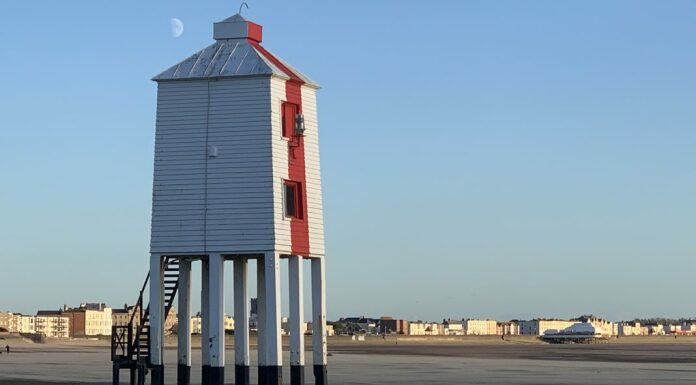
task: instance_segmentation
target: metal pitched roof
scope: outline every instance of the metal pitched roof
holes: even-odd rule
[[[213,78],[264,75],[274,75],[289,79],[289,75],[275,65],[261,54],[245,39],[228,39],[219,40],[152,78],[155,81]],[[303,80],[307,85],[319,87],[317,83],[281,60],[281,62]]]
[[[221,21],[224,22],[244,22],[248,21],[248,20],[238,13],[223,20]]]
[[[237,39],[233,40],[220,40],[194,54],[188,58],[166,70],[153,78],[154,81],[199,78],[211,78],[241,76],[283,74],[280,70],[268,64],[245,39]]]

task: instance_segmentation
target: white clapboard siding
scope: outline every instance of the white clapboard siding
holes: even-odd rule
[[[163,82],[158,84],[153,200],[151,236],[151,253],[201,250],[204,246],[203,235],[193,235],[196,230],[203,228],[205,209],[195,202],[204,200],[205,190],[206,124],[207,102],[207,84],[203,81],[187,81],[183,82]],[[177,138],[185,139],[191,143],[187,149],[174,149],[169,142]],[[186,165],[172,174],[165,171],[169,169],[169,161],[176,159]],[[175,126],[184,124],[189,128],[185,131],[177,130]],[[186,161],[180,157],[180,152],[186,153]],[[189,102],[172,103],[180,98]],[[188,176],[182,181],[183,174]],[[181,250],[184,245],[187,250]],[[178,108],[174,109],[174,103]]]
[[[275,185],[269,124],[272,118],[270,77],[246,77],[240,78],[159,82],[153,200],[151,253],[253,252],[273,250],[275,241],[274,208]],[[217,157],[208,157],[208,149],[212,146],[217,147]]]
[[[321,181],[319,163],[319,141],[317,108],[316,97],[316,89],[313,87],[302,86],[302,102],[306,128],[304,141],[305,151],[305,165],[307,200],[307,216],[309,232],[310,255],[325,255],[324,240],[324,231],[322,197]]]
[[[310,254],[314,256],[324,255],[323,213],[322,208],[318,144],[318,128],[316,106],[316,88],[303,86],[302,91],[302,102],[306,128],[304,141],[305,150],[307,208],[307,216],[309,231]],[[283,207],[283,180],[288,179],[288,140],[282,137],[281,107],[286,98],[285,79],[275,78],[271,82],[271,95],[273,142],[273,168],[275,184],[274,188],[275,224],[275,248],[282,253],[291,253],[290,219],[285,218]]]
[[[285,217],[284,212],[283,181],[288,179],[288,140],[282,137],[282,104],[286,98],[285,79],[277,78],[271,78],[271,104],[272,112],[271,125],[273,134],[272,139],[274,184],[273,189],[274,201],[275,241],[275,247],[278,252],[288,254],[291,252],[291,246],[290,219]]]

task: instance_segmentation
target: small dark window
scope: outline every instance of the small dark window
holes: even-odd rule
[[[295,104],[287,102],[282,103],[282,133],[283,137],[287,138],[291,138],[293,136],[294,132],[296,115],[298,114],[298,106]]]
[[[286,217],[301,219],[303,217],[302,212],[302,196],[301,187],[300,183],[296,182],[288,181],[284,181],[284,213]]]

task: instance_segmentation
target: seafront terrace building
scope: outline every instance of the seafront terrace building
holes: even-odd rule
[[[113,326],[127,326],[134,312],[139,309],[135,306],[129,306],[126,304],[123,308],[117,309],[112,309],[111,313],[112,323]],[[176,309],[173,305],[165,320],[164,327],[165,334],[171,334],[177,327],[178,319]],[[136,327],[140,324],[139,315],[138,313],[133,319],[133,326]]]
[[[31,334],[36,333],[35,324],[35,317],[30,315],[15,314],[16,330],[17,333],[27,333]]]
[[[35,332],[51,338],[69,338],[69,318],[61,315],[60,312],[54,312],[38,311],[34,324]]]
[[[578,322],[589,323],[604,336],[616,336],[619,332],[618,327],[618,323],[609,321],[592,315],[584,315],[572,320]]]
[[[12,333],[35,333],[35,317],[18,313],[4,312],[0,312],[0,331]]]
[[[443,324],[445,329],[445,335],[465,335],[466,333],[464,321],[458,320],[446,319],[448,320],[443,320]]]
[[[200,312],[190,318],[190,329],[192,334],[202,334],[202,319]],[[224,317],[224,331],[235,331],[235,321],[233,317],[225,314]],[[178,325],[175,323],[173,328],[175,331]]]
[[[592,315],[584,315],[577,318],[569,320],[555,319],[539,319],[519,321],[519,330],[521,335],[536,335],[540,336],[550,332],[551,333],[561,331],[569,328],[575,324],[582,323],[589,324],[602,335],[608,337],[618,335],[621,331],[621,327],[617,323],[608,321]],[[630,328],[627,324],[626,326]]]
[[[224,330],[227,332],[236,330],[235,329],[235,321],[233,317],[226,314],[224,316]]]
[[[391,317],[387,316],[381,316],[377,323],[378,330],[380,334],[408,334],[409,321],[401,319],[395,319]]]
[[[692,320],[686,320],[688,321],[683,321],[681,325],[681,331],[684,332],[688,332],[692,333],[696,332],[696,321]]]
[[[56,338],[67,338],[69,330],[69,318],[61,316],[60,311],[39,311],[36,316],[5,312],[0,312],[0,332],[35,334],[41,334],[47,337]]]
[[[191,317],[191,322],[190,326],[191,334],[196,334],[198,335],[202,334],[202,318],[200,312],[195,315],[195,316]]]
[[[330,337],[335,335],[334,325],[326,325],[326,335]],[[312,322],[307,322],[305,325],[306,331],[305,329],[305,334],[308,335],[312,335],[313,333],[313,329]]]
[[[577,321],[554,319],[536,319],[532,320],[524,320],[519,322],[520,335],[533,335],[540,336],[550,331],[559,331],[567,328],[578,322]]]
[[[492,320],[468,319],[464,321],[464,326],[466,335],[497,335],[497,321]]]
[[[124,308],[118,309],[112,309],[112,326],[127,326],[130,320],[134,310],[133,306],[124,305]]]
[[[497,322],[497,335],[519,335],[520,333],[519,326],[519,322],[515,320],[507,322]]]
[[[644,326],[644,327],[646,331],[646,335],[666,335],[667,333],[663,324],[649,324]]]
[[[8,312],[0,312],[0,332],[10,332],[13,328],[13,322],[14,318],[12,313]]]
[[[291,320],[287,317],[282,317],[281,322],[281,334],[285,336],[287,336],[291,335],[291,328],[292,324]],[[308,327],[308,323],[307,322],[303,322],[301,326],[301,332],[303,335],[307,334],[309,329]]]
[[[617,322],[618,330],[618,336],[637,336],[644,335],[644,329],[640,322]]]
[[[409,335],[440,335],[444,334],[444,325],[434,322],[430,322],[416,321],[409,323]]]
[[[112,309],[103,303],[85,303],[76,308],[68,308],[66,305],[61,312],[62,315],[69,318],[69,333],[70,337],[87,337],[110,336],[112,327]]]

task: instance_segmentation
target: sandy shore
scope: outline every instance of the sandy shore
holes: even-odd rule
[[[624,338],[603,344],[581,345],[549,345],[528,337],[517,337],[502,341],[497,337],[417,338],[404,336],[397,338],[369,338],[365,341],[353,341],[349,338],[339,337],[329,339],[331,383],[340,385],[367,384],[486,384],[507,385],[518,384],[581,385],[600,384],[604,385],[623,384],[696,384],[696,338]],[[46,344],[36,344],[11,339],[12,353],[0,355],[0,385],[58,384],[63,385],[110,384],[111,372],[108,341],[50,341]],[[165,361],[170,369],[167,373],[167,383],[175,383],[176,350],[171,343],[165,352]],[[200,349],[195,349],[192,353],[194,363],[192,376],[195,383],[200,383]],[[232,383],[233,347],[230,339],[227,347],[228,381]],[[307,370],[306,376],[310,384],[312,377],[311,370]],[[311,365],[311,354],[307,354],[307,366]],[[253,365],[256,351],[252,351]]]

